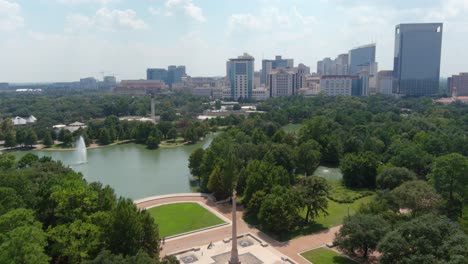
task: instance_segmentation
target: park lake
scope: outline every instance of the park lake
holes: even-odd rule
[[[77,164],[75,152],[63,150],[39,150],[30,152],[40,156],[49,156],[56,160],[60,160],[64,164],[69,166],[74,170],[82,173],[85,179],[89,182],[98,181],[105,185],[109,185],[115,190],[116,194],[133,199],[138,199],[151,196],[175,193],[185,193],[190,192],[190,173],[188,167],[188,160],[191,153],[197,148],[202,147],[206,149],[216,135],[214,134],[208,134],[205,139],[196,144],[177,147],[161,148],[154,150],[147,149],[146,146],[132,143],[109,146],[100,148],[87,149],[87,162],[83,164]],[[14,152],[19,158],[29,152]]]
[[[195,149],[200,147],[207,148],[217,134],[208,134],[205,139],[195,144],[176,147],[161,148],[154,150],[148,150],[146,146],[132,143],[115,145],[87,150],[87,163],[77,164],[77,159],[75,151],[61,150],[38,150],[30,152],[40,156],[48,156],[60,161],[74,170],[81,173],[88,182],[98,181],[113,188],[118,195],[134,199],[139,199],[152,196],[176,193],[184,193],[191,192],[190,183],[190,173],[188,167],[188,160],[190,155]],[[342,179],[339,169],[320,166],[314,174],[331,180]],[[29,152],[15,152],[18,159]]]

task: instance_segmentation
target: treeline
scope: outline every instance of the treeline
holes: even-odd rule
[[[144,210],[139,210],[130,199],[117,198],[112,188],[96,183],[87,183],[80,174],[47,157],[39,158],[32,154],[27,154],[17,162],[11,154],[1,154],[0,162],[0,263],[156,263],[179,263],[172,257],[159,260],[160,245],[158,227],[151,216]]]
[[[120,95],[103,92],[58,92],[49,91],[42,94],[26,94],[0,93],[0,119],[7,123],[8,119],[17,116],[26,117],[33,114],[37,119],[37,123],[22,127],[16,127],[6,128],[4,123],[0,131],[0,140],[7,140],[9,144],[5,147],[13,147],[17,145],[31,145],[32,139],[49,142],[53,139],[57,139],[57,135],[51,134],[52,126],[59,124],[67,124],[77,121],[85,123],[91,120],[102,119],[111,116],[147,116],[150,112],[150,96],[140,96]],[[188,122],[186,120],[192,120],[205,109],[210,107],[205,98],[195,97],[190,94],[181,91],[171,95],[157,96],[155,110],[163,122]],[[23,142],[21,137],[17,139],[18,131],[26,130],[30,134],[29,141]],[[109,133],[109,138],[104,130],[102,137],[104,143],[113,136],[111,128],[107,128]],[[193,131],[190,131],[186,138],[195,138]],[[158,136],[153,133],[151,140],[154,144]],[[90,135],[94,139],[98,139],[100,135],[95,136],[98,130]],[[65,145],[72,143],[67,141]],[[71,139],[67,134],[67,139]]]
[[[398,98],[374,96],[364,98],[319,96],[314,98],[296,97],[272,99],[258,106],[259,110],[268,111],[262,115],[254,115],[233,125],[227,132],[216,138],[208,149],[195,151],[191,156],[189,166],[192,173],[200,178],[201,190],[212,192],[219,198],[226,198],[235,187],[249,215],[258,219],[263,227],[277,233],[290,232],[301,224],[299,214],[307,203],[307,189],[303,182],[309,178],[316,182],[316,177],[304,177],[299,175],[311,175],[319,164],[339,166],[343,174],[343,184],[348,188],[361,188],[378,191],[372,203],[363,207],[358,215],[347,218],[336,243],[350,253],[357,254],[365,257],[381,243],[380,250],[386,263],[407,263],[412,253],[421,255],[418,260],[449,261],[468,259],[468,239],[456,226],[458,222],[467,231],[468,218],[463,213],[468,197],[468,157],[468,106],[460,103],[440,105],[427,98]],[[431,221],[435,222],[418,239],[430,241],[427,248],[417,251],[414,240],[402,237],[402,232],[409,226]],[[457,252],[448,250],[448,245],[456,242],[447,237],[431,238],[444,231],[448,224],[453,225],[452,231],[447,234],[456,238],[459,243]],[[373,246],[367,243],[371,237],[359,237],[359,226],[360,222],[375,233]],[[326,212],[326,200],[309,201],[308,211]],[[280,128],[290,122],[303,124],[297,133],[285,133]],[[396,256],[398,250],[388,245],[398,236],[400,240],[392,246],[405,245],[406,255]],[[311,197],[326,198],[328,187],[324,184],[313,184],[320,194]],[[446,251],[430,253],[429,247],[444,242],[447,247]],[[352,233],[346,233],[348,224]],[[354,234],[356,240],[348,241]]]
[[[55,140],[60,141],[63,147],[72,147],[73,144],[81,135],[84,139],[87,146],[93,142],[103,145],[107,145],[117,141],[131,140],[139,144],[144,144],[150,149],[156,149],[162,140],[170,140],[175,141],[178,137],[182,137],[187,143],[195,143],[201,138],[211,131],[216,129],[216,127],[210,127],[206,121],[194,121],[187,119],[182,119],[178,121],[163,121],[156,124],[151,122],[129,121],[125,120],[121,121],[117,116],[110,116],[104,119],[91,120],[85,129],[80,129],[72,133],[66,129],[62,129],[58,131],[49,129],[44,131],[41,135],[43,144],[47,147],[53,146]],[[38,143],[38,137],[31,127],[14,127],[10,120],[7,119],[0,122],[0,140],[2,137],[5,141],[4,146],[8,148],[19,146],[17,145],[30,147]]]

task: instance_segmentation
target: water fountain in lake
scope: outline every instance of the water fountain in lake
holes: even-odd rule
[[[84,139],[81,135],[77,141],[76,140],[75,147],[75,154],[74,156],[76,160],[76,164],[83,164],[87,163],[87,151]]]

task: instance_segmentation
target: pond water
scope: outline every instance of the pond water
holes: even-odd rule
[[[313,175],[316,176],[322,177],[328,180],[338,180],[342,179],[342,174],[339,168],[334,168],[322,166],[319,166],[316,170]]]
[[[190,173],[188,167],[188,159],[190,155],[196,148],[200,147],[207,148],[217,134],[209,134],[204,140],[196,144],[171,148],[162,148],[155,150],[148,150],[145,146],[131,143],[87,150],[87,163],[83,164],[77,164],[75,151],[31,151],[38,156],[49,156],[56,160],[60,160],[66,165],[83,174],[85,179],[89,182],[97,181],[110,186],[115,190],[116,194],[133,199],[138,199],[151,196],[175,193],[191,192],[189,183]],[[28,152],[17,152],[16,154],[19,158]]]

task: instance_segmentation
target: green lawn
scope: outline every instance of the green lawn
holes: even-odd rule
[[[306,259],[314,264],[356,264],[356,262],[335,252],[326,248],[319,248],[305,252],[301,254]]]
[[[335,201],[340,202],[344,202],[349,203],[361,198],[365,196],[369,196],[373,194],[374,194],[374,192],[364,189],[360,190],[347,188],[342,184],[341,180],[328,180],[328,182],[331,187],[329,198]]]
[[[300,127],[301,129],[301,124],[293,124],[291,123],[282,127],[282,130],[287,133],[295,133],[295,134],[299,133]]]
[[[328,228],[339,225],[342,223],[344,217],[348,216],[348,205],[349,207],[349,214],[351,215],[355,214],[358,209],[363,203],[367,203],[374,197],[369,196],[360,199],[351,204],[339,203],[329,200],[328,215],[326,216],[321,216],[315,219],[316,224],[323,226],[323,228]],[[306,210],[304,210],[303,215],[305,218]]]
[[[167,237],[204,228],[224,223],[225,222],[197,203],[176,203],[174,204],[170,204],[154,207],[147,210],[159,225],[160,237]]]

